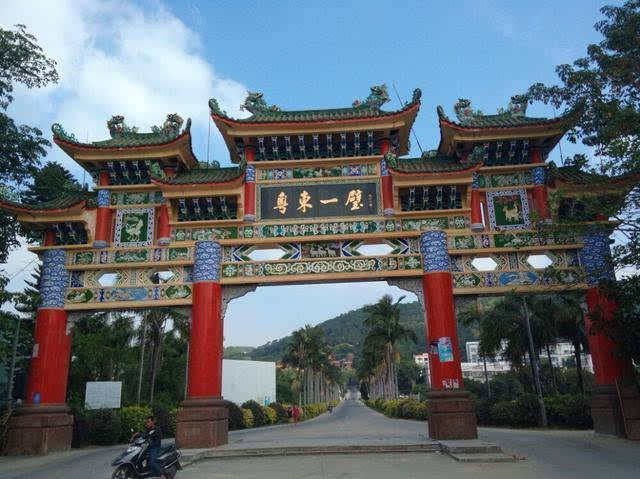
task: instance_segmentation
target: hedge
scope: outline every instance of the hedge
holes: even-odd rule
[[[537,398],[534,394],[521,394],[515,400],[501,401],[492,401],[485,399],[476,401],[476,412],[479,425],[520,428],[535,427],[539,426],[540,416],[539,406]],[[549,426],[576,429],[589,429],[593,427],[589,406],[589,399],[579,395],[564,394],[544,397],[544,400]],[[428,419],[428,407],[426,402],[422,402],[412,399],[401,399],[385,401],[381,399],[363,401],[370,407],[377,410],[389,417],[424,420]]]
[[[275,423],[287,423],[289,418],[287,408],[282,404],[278,402],[273,402],[269,404],[269,407],[275,411],[277,417]]]
[[[478,424],[483,425],[521,428],[528,427],[537,427],[540,423],[540,411],[537,397],[532,394],[522,394],[516,400],[494,402],[486,399],[477,402],[477,408]],[[544,397],[545,406],[549,426],[577,429],[589,429],[593,427],[588,398],[578,395],[565,394]]]
[[[106,409],[98,410],[89,410],[78,408],[73,411],[74,417],[72,447],[80,447],[93,444],[98,445],[108,445],[127,442],[133,433],[144,430],[147,416],[153,415],[165,438],[175,436],[177,409],[169,409],[161,404],[152,408],[145,406],[130,406],[117,410]],[[274,402],[264,408],[255,401],[247,401],[240,407],[233,402],[228,402],[229,416],[229,430],[236,430],[266,425],[288,423],[289,419],[287,411],[288,405]],[[302,420],[309,419],[327,411],[329,403],[320,403],[303,406]],[[339,401],[332,401],[332,405],[337,405]]]
[[[90,422],[92,444],[101,445],[112,445],[118,443],[122,432],[120,417],[118,413],[114,410],[108,409],[100,409],[92,412]]]
[[[277,414],[275,410],[268,406],[267,406],[263,408],[263,409],[265,416],[268,422],[268,424],[276,424],[278,417],[277,419]]]
[[[254,417],[251,409],[242,408],[241,409],[243,416],[243,423],[245,428],[252,428],[254,425]]]
[[[229,430],[239,430],[245,428],[243,412],[239,406],[232,402],[228,402],[229,420]]]
[[[146,418],[152,414],[151,408],[144,406],[129,406],[121,409],[120,410],[121,433],[119,438],[121,442],[127,442],[131,437],[134,432],[143,431],[145,428],[145,424]],[[164,429],[162,429],[162,430],[164,434]]]
[[[374,400],[370,400],[364,401],[368,406],[379,411],[389,417],[406,419],[423,420],[427,420],[428,409],[426,401],[419,401],[415,399],[400,399],[385,401],[381,398]]]
[[[255,427],[260,427],[269,424],[269,422],[265,414],[263,407],[254,400],[249,400],[241,405],[242,408],[251,410],[253,417],[253,423]]]

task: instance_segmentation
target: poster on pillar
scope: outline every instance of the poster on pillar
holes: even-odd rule
[[[134,247],[145,246],[151,246],[153,241],[154,217],[154,208],[123,208],[117,210],[114,242],[116,246]]]
[[[516,190],[511,190],[491,191],[487,193],[489,220],[492,229],[499,231],[521,229],[526,229],[530,226],[529,207],[526,192],[523,188]]]
[[[452,342],[450,337],[442,337],[438,339],[438,344],[437,349],[440,363],[451,362],[454,360],[453,349]]]

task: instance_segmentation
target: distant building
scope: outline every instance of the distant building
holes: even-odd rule
[[[331,355],[329,357],[329,363],[341,369],[352,369],[353,367],[354,353],[349,353],[342,359],[338,359]]]
[[[573,364],[575,358],[573,344],[568,342],[561,342],[550,346],[551,363],[556,367],[565,367],[569,364]],[[479,354],[479,341],[471,341],[466,343],[467,362],[472,363],[482,363],[482,358]],[[593,372],[593,367],[590,354],[581,353],[583,369],[588,371]],[[503,340],[502,349],[495,354],[492,359],[499,362],[504,361],[502,354],[506,346],[506,341]],[[546,353],[541,359],[544,361],[546,357]]]
[[[461,362],[461,366],[463,377],[466,378],[484,381],[485,376],[483,359],[479,352],[479,341],[470,341],[465,344],[467,358],[467,362]],[[570,363],[573,368],[574,354],[573,343],[565,342],[550,345],[551,361],[555,367],[567,367]],[[509,361],[504,360],[502,353],[507,345],[504,340],[502,344],[502,349],[486,361],[487,375],[490,377],[500,373],[508,372],[512,369]],[[425,353],[414,355],[414,361],[423,371],[427,378],[429,378],[429,355]],[[591,356],[583,353],[581,356],[583,369],[587,371],[593,372],[593,368]]]

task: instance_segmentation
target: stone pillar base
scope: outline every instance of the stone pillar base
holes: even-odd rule
[[[54,451],[67,450],[71,447],[73,428],[73,417],[69,412],[69,408],[65,405],[52,405],[36,406],[29,405],[19,408],[9,422],[6,455],[43,455]]]
[[[624,421],[616,386],[612,384],[606,385],[594,385],[592,401],[591,402],[591,413],[594,425],[594,431],[597,433],[625,437]]]
[[[434,390],[427,393],[427,401],[429,414],[428,421],[429,438],[437,440],[451,440],[474,439],[478,438],[477,431],[477,420],[475,412],[475,405],[471,397],[471,393],[464,390]]]
[[[228,402],[220,398],[200,398],[198,399],[190,399],[183,401],[177,415],[176,446],[180,448],[210,448],[220,446],[228,443]]]
[[[617,386],[625,427],[626,438],[632,440],[640,440],[640,389],[638,386],[637,379],[629,376],[621,378],[617,383]]]

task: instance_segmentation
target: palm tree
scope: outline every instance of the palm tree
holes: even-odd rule
[[[458,320],[462,325],[479,327],[483,317],[478,304],[478,299],[476,298],[473,305],[469,306],[461,311],[460,312],[457,317]],[[485,379],[485,384],[487,392],[487,397],[491,398],[491,391],[487,367],[487,357],[492,355],[483,350],[481,342],[478,351],[483,360],[484,375]]]
[[[161,365],[162,357],[162,348],[164,340],[167,323],[170,321],[174,322],[184,320],[184,314],[174,308],[162,307],[150,309],[144,313],[142,321],[147,325],[150,337],[151,348],[150,375],[150,395],[149,402],[153,403],[154,398],[156,378]]]
[[[488,311],[483,317],[480,324],[480,348],[487,352],[495,352],[502,349],[502,342],[506,340],[506,347],[502,353],[511,363],[516,368],[524,363],[524,358],[528,352],[529,361],[540,408],[542,426],[547,426],[547,418],[543,398],[538,363],[538,352],[543,341],[541,334],[542,328],[538,323],[532,328],[532,322],[539,322],[539,318],[531,314],[530,303],[537,304],[541,299],[528,295],[508,293]]]
[[[583,376],[581,351],[588,351],[589,345],[585,325],[584,311],[583,307],[584,303],[584,297],[583,293],[577,292],[567,292],[554,295],[550,298],[555,306],[554,317],[558,336],[570,340],[573,346],[579,388],[581,395],[585,395]]]
[[[390,295],[384,295],[377,303],[364,307],[368,315],[364,322],[369,329],[365,342],[365,348],[381,351],[382,361],[385,377],[384,399],[398,398],[397,367],[398,356],[394,350],[396,343],[401,340],[410,340],[415,342],[417,338],[414,331],[400,324],[400,312],[399,303],[404,299],[403,295],[395,303]]]

